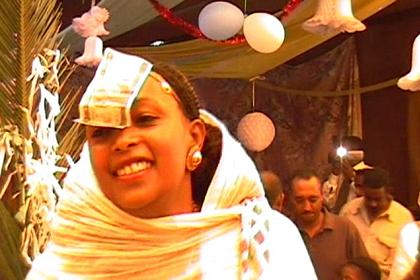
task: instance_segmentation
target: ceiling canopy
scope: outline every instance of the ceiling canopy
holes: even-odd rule
[[[188,75],[196,77],[242,78],[247,79],[261,74],[313,48],[340,33],[338,32],[324,36],[316,35],[303,30],[302,23],[313,16],[316,11],[318,1],[296,1],[300,4],[286,17],[281,20],[285,27],[286,37],[282,46],[275,52],[268,54],[258,53],[245,43],[239,44],[225,44],[204,39],[196,39],[163,19],[149,1],[117,0],[104,0],[96,4],[107,9],[110,14],[110,18],[106,25],[111,34],[103,38],[105,45],[123,50],[134,54],[143,55],[175,64]],[[63,40],[63,46],[68,46],[71,53],[82,52],[84,39],[74,32],[70,25],[72,17],[76,17],[89,10],[90,3],[72,9],[73,14],[67,10],[66,0],[63,4],[64,15],[63,24],[67,26],[60,34]],[[181,0],[160,0],[159,3],[168,8],[177,16],[193,24],[197,25],[198,14],[203,7],[213,1]],[[362,21],[375,14],[396,1],[394,0],[352,0],[353,14]],[[243,1],[231,1],[248,14],[259,11],[263,11],[278,16],[288,1],[283,0],[279,1],[272,1],[248,1],[246,8]],[[166,44],[156,47],[149,46],[155,40],[164,40]]]

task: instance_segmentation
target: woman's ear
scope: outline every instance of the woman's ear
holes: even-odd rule
[[[206,127],[204,123],[201,119],[196,119],[192,121],[190,125],[190,133],[192,137],[193,142],[195,142],[192,144],[198,146],[200,150],[202,149],[204,141],[206,134]]]

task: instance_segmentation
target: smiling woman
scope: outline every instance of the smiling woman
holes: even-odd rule
[[[316,279],[312,265],[299,233],[293,223],[281,214],[270,209],[254,164],[240,145],[216,118],[204,110],[200,110],[195,92],[185,76],[172,67],[157,63],[153,65],[144,59],[127,55],[108,49],[80,104],[80,122],[86,126],[87,142],[79,160],[71,169],[66,178],[65,187],[58,206],[51,240],[46,250],[35,260],[27,279],[273,279],[280,273],[286,279]]]
[[[86,129],[93,170],[97,176],[99,184],[105,195],[119,207],[123,210],[136,216],[144,218],[153,218],[176,214],[191,212],[194,202],[192,197],[191,172],[185,172],[185,168],[189,150],[200,152],[205,136],[205,125],[198,117],[198,110],[190,113],[194,119],[190,120],[185,116],[176,96],[168,86],[160,75],[154,73],[147,77],[142,88],[142,94],[131,110],[131,126],[121,129],[91,126],[88,125]]]

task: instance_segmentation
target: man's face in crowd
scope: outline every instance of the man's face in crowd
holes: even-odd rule
[[[321,188],[319,179],[315,177],[312,177],[308,179],[300,178],[296,178],[292,181],[291,198],[291,204],[293,213],[298,222],[305,224],[312,224],[318,220],[321,212],[322,206],[322,201]]]
[[[372,188],[364,186],[366,187],[363,188],[364,192],[364,200],[365,206],[368,212],[371,216],[377,216],[384,212],[389,208],[390,204],[392,201],[392,197],[388,192],[385,187],[377,188]]]

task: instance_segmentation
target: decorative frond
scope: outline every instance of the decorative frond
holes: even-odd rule
[[[61,14],[61,10],[55,0],[8,0],[0,5],[0,51],[3,55],[0,58],[0,83],[2,83],[0,95],[0,102],[1,110],[0,114],[3,124],[15,124],[21,133],[28,137],[25,112],[21,108],[27,108],[28,102],[29,83],[26,81],[31,72],[32,64],[33,59],[45,48],[53,49],[56,44],[56,38],[61,23],[60,18]]]
[[[89,83],[92,79],[95,73],[94,69],[83,67],[77,67],[72,73],[72,74],[66,82],[63,87],[61,96],[63,97],[61,105],[61,113],[57,118],[57,127],[58,137],[60,137],[60,146],[58,152],[60,154],[67,154],[77,161],[77,157],[82,149],[83,144],[86,140],[83,127],[73,121],[78,115],[78,104]],[[61,160],[59,165],[67,165],[67,161]]]
[[[68,63],[58,50],[57,36],[61,22],[61,7],[56,0],[8,0],[0,5],[0,74],[0,143],[0,149],[14,151],[7,154],[6,163],[0,162],[0,171],[4,182],[0,182],[1,195],[5,192],[7,186],[13,193],[20,210],[17,216],[21,218],[22,242],[16,236],[17,225],[13,219],[9,226],[0,227],[0,240],[11,240],[21,247],[21,252],[0,246],[0,278],[15,279],[24,279],[24,273],[34,256],[42,250],[49,237],[49,217],[43,217],[45,210],[54,211],[56,202],[55,197],[61,190],[55,176],[55,172],[63,172],[63,169],[55,165],[57,160],[56,150],[59,146],[55,139],[55,126],[54,119],[59,112],[58,93],[60,86],[60,79],[66,80],[72,71],[66,71]],[[9,209],[8,217],[12,217],[16,209]],[[12,147],[13,139],[23,139]],[[10,272],[16,271],[15,275],[3,275]],[[9,261],[4,262],[1,256],[6,256]],[[1,213],[2,219],[6,216]]]
[[[82,149],[83,145],[86,140],[85,133],[83,127],[78,123],[74,123],[68,131],[64,136],[61,142],[61,144],[59,149],[59,153],[64,154],[64,153],[72,156],[73,160],[77,160],[76,155],[79,155]],[[65,165],[65,161],[60,161],[60,165],[61,164]]]
[[[22,266],[19,249],[20,237],[20,230],[18,225],[16,221],[10,214],[1,201],[0,202],[0,241],[0,279],[17,280],[24,279],[27,269],[27,268]],[[10,256],[17,256],[14,258]]]
[[[60,138],[60,145],[58,151],[58,153],[62,155],[66,154],[71,156],[73,160],[77,160],[77,155],[79,155],[82,149],[83,144],[86,140],[86,139],[83,127],[80,124],[73,121],[72,117],[74,114],[75,108],[77,108],[81,94],[85,89],[81,86],[76,89],[72,89],[67,92],[62,101],[61,114],[57,118],[57,131]],[[67,160],[63,157],[57,162],[61,166],[68,166]]]

